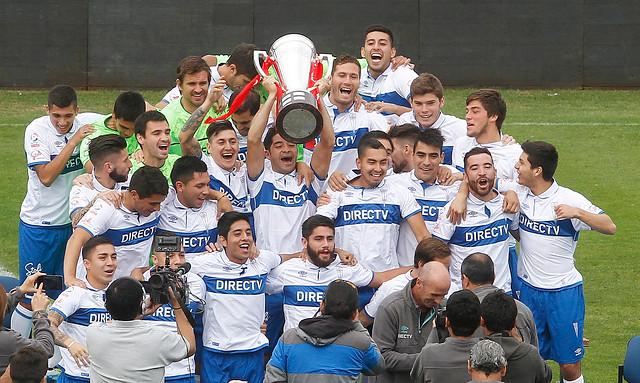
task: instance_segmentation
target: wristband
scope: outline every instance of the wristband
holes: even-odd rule
[[[176,310],[180,310],[183,308],[179,307],[172,307],[172,309]]]
[[[73,341],[65,348],[69,349],[72,345],[76,343],[75,339],[74,341]]]

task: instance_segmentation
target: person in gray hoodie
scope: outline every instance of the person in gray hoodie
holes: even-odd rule
[[[287,330],[279,340],[266,367],[264,383],[286,382],[301,383],[330,383],[357,382],[360,373],[367,375],[376,375],[384,369],[384,360],[378,348],[360,322],[356,320],[358,313],[358,296],[357,289],[353,283],[342,280],[335,280],[328,285],[319,309],[320,316],[302,320],[298,327]]]
[[[503,381],[515,383],[549,383],[552,378],[552,369],[541,356],[537,348],[527,343],[521,342],[513,336],[517,333],[516,326],[517,307],[513,298],[500,289],[487,295],[483,300],[481,304],[482,325],[484,329],[485,338],[498,343],[504,349],[508,365]]]

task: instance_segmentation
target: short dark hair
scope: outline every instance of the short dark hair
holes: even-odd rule
[[[54,105],[60,108],[65,108],[70,106],[77,107],[77,95],[74,89],[67,85],[57,85],[52,88],[49,92],[48,97],[48,106],[50,110]]]
[[[105,307],[113,319],[127,321],[134,320],[141,312],[143,297],[143,288],[141,283],[137,280],[129,276],[125,276],[117,279],[111,283],[106,292]]]
[[[211,72],[209,66],[206,62],[202,57],[196,56],[188,56],[181,60],[176,69],[177,78],[181,84],[184,79],[185,75],[198,73],[202,71],[206,71],[207,75],[208,81],[211,82]]]
[[[475,100],[479,101],[487,112],[489,117],[493,116],[497,116],[496,124],[498,129],[501,130],[501,127],[506,117],[507,109],[506,103],[499,92],[493,89],[480,89],[470,94],[466,100],[466,105]]]
[[[344,64],[349,63],[355,64],[358,68],[360,68],[360,64],[357,59],[353,56],[349,54],[345,53],[343,53],[334,60],[331,73],[332,75],[335,73],[337,66]],[[360,72],[358,72],[358,77],[360,77]]]
[[[446,242],[434,237],[428,237],[421,240],[417,246],[414,255],[414,267],[419,267],[419,262],[423,262],[425,264],[428,262],[449,257],[451,253],[449,246]]]
[[[391,126],[388,132],[388,134],[391,139],[396,138],[401,140],[405,143],[410,144],[412,148],[414,148],[417,137],[422,131],[420,128],[410,123],[404,124]]]
[[[116,134],[108,134],[106,135],[99,136],[91,140],[88,146],[89,154],[89,158],[94,166],[95,167],[101,167],[104,163],[108,161],[110,156],[116,155],[120,155],[123,149],[127,150],[127,144],[124,138]]]
[[[96,236],[91,238],[86,241],[82,247],[82,251],[81,251],[83,259],[87,259],[94,254],[92,253],[98,245],[108,244],[113,245],[113,242],[108,238],[100,236]]]
[[[273,140],[276,134],[279,134],[276,129],[274,125],[273,127],[272,127],[268,129],[264,139],[264,146],[266,150],[270,150],[271,147],[273,143]]]
[[[260,106],[260,95],[256,91],[252,89],[247,95],[245,99],[234,113],[243,113],[249,111],[252,116],[255,116]],[[231,106],[239,94],[244,90],[242,89],[237,89],[230,97],[228,103]]]
[[[143,113],[145,112],[146,108],[145,102],[143,97],[140,93],[133,91],[125,91],[118,96],[115,102],[113,110],[113,117],[117,119],[122,119],[126,121],[133,122]]]
[[[427,94],[434,94],[440,101],[443,97],[443,87],[440,81],[437,77],[430,73],[422,73],[413,80],[410,86],[410,92],[411,96],[421,96]]]
[[[471,157],[475,155],[482,154],[488,154],[491,158],[492,164],[493,162],[493,158],[490,151],[487,148],[483,147],[474,147],[465,154],[464,159],[464,166],[466,170],[468,159]]]
[[[360,139],[361,140],[369,138],[373,138],[377,140],[384,140],[388,141],[390,145],[392,150],[393,150],[393,143],[390,138],[388,134],[384,131],[380,130],[374,130],[368,132],[363,135]]]
[[[178,181],[186,184],[194,179],[194,173],[207,173],[208,171],[207,165],[199,158],[192,156],[186,156],[179,158],[174,164],[170,176],[173,186],[175,187]]]
[[[393,45],[394,41],[392,31],[387,27],[383,25],[379,24],[372,24],[366,29],[365,34],[365,40],[366,42],[366,37],[369,33],[374,32],[381,32],[387,34],[389,37],[390,42],[393,48]]]
[[[222,237],[227,238],[229,232],[231,227],[234,223],[238,221],[243,220],[250,224],[249,218],[246,214],[233,211],[225,212],[220,218],[218,222],[218,235]]]
[[[486,254],[477,252],[470,255],[463,260],[461,267],[461,274],[466,276],[472,284],[480,286],[493,284],[495,277],[493,260]]]
[[[385,147],[376,139],[370,137],[366,138],[362,137],[357,145],[358,157],[362,159],[366,150],[371,149],[381,149],[386,151]]]
[[[302,226],[302,237],[308,240],[311,235],[315,229],[315,228],[320,227],[328,227],[335,231],[335,226],[333,220],[325,216],[319,215],[314,215],[305,220]]]
[[[152,110],[143,113],[137,117],[134,123],[134,131],[136,135],[139,134],[144,138],[146,134],[146,130],[148,122],[153,121],[163,121],[168,122],[164,114],[156,110]]]
[[[207,133],[207,139],[210,139],[211,137],[216,135],[221,132],[226,130],[230,130],[235,132],[235,130],[233,126],[229,120],[217,120],[213,122],[207,127],[206,135]]]
[[[457,336],[467,337],[473,335],[480,325],[480,302],[478,298],[473,292],[466,290],[460,290],[453,293],[448,299],[446,305],[446,315],[449,321],[453,334]]]
[[[350,319],[357,308],[359,303],[358,291],[355,285],[351,282],[338,279],[331,282],[326,289],[323,300],[324,302],[324,315],[330,315],[337,319]]]
[[[40,383],[48,370],[48,355],[42,348],[34,346],[24,346],[16,351],[9,357],[10,375],[13,383]]]
[[[552,181],[558,164],[558,153],[554,145],[543,141],[526,141],[521,146],[524,153],[526,153],[532,169],[538,167],[542,167],[542,176],[545,181]]]
[[[167,196],[168,192],[168,183],[166,178],[161,171],[157,167],[149,166],[143,166],[134,172],[130,181],[129,190],[135,190],[137,193],[140,199],[148,198],[155,194]]]
[[[441,153],[444,145],[444,138],[442,134],[439,129],[433,128],[428,128],[418,134],[415,141],[414,146],[414,152],[415,152],[418,142],[421,142],[427,145],[435,147],[439,149]]]
[[[254,51],[258,49],[256,45],[245,43],[240,43],[235,47],[226,63],[227,66],[234,64],[237,69],[237,74],[246,76],[251,79],[255,77],[258,74],[254,64]]]
[[[487,329],[492,332],[511,331],[515,325],[517,314],[517,307],[514,298],[507,294],[501,290],[497,290],[487,295],[483,300],[481,304],[481,314]]]

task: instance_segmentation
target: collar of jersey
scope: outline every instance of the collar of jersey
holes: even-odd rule
[[[94,292],[105,291],[106,289],[106,288],[102,290],[98,289],[97,289],[91,285],[87,278],[86,277],[82,279],[84,281],[87,288],[87,290]]]
[[[226,254],[226,250],[222,250],[224,251],[219,252],[219,256],[225,266],[236,268],[241,269],[239,268],[246,267],[250,262],[249,258],[242,264],[238,264],[234,262],[231,261]]]
[[[177,196],[177,192],[175,192],[175,195],[173,203],[175,208],[182,210],[187,210],[198,211],[202,208],[192,208],[184,206],[179,200]]]
[[[390,63],[388,67],[378,78],[374,78],[370,73],[368,67],[367,68],[367,76],[374,80],[374,82],[381,78],[385,77],[391,74],[392,73],[393,63]]]
[[[497,142],[495,142],[484,144],[479,144],[476,139],[477,138],[473,137],[473,142],[475,146],[483,147],[488,149],[497,147],[501,147],[505,145],[502,144],[502,134],[500,135],[501,139],[501,140]]]
[[[423,181],[419,179],[415,176],[415,169],[413,170],[411,170],[409,174],[410,175],[410,179],[415,182],[420,184],[422,186],[423,190],[425,190],[430,187],[433,186],[439,185],[437,178],[435,182],[434,182],[430,184],[427,184]]]
[[[53,133],[55,135],[62,138],[68,136],[70,137],[74,135],[78,129],[79,128],[79,124],[76,116],[73,123],[71,128],[67,133],[61,134],[59,133],[51,121],[51,120],[48,115],[46,116],[47,126]]]
[[[361,191],[378,189],[380,188],[385,184],[386,180],[386,175],[385,177],[378,186],[377,186],[370,188],[363,187],[359,186],[354,186],[347,183],[347,186],[357,190],[363,190]],[[358,177],[356,177],[352,180],[354,180],[362,176],[358,175]]]
[[[332,263],[325,267],[321,267],[314,264],[308,259],[308,260],[304,262],[305,266],[310,269],[312,270],[329,269],[333,267],[338,263],[342,263],[339,257],[335,252],[334,254],[335,258],[333,262]]]
[[[532,196],[539,199],[545,199],[549,198],[555,194],[558,190],[559,186],[555,180],[554,178],[552,185],[544,192],[537,196],[536,196],[532,193],[530,189],[528,193]]]
[[[328,93],[323,97],[323,101],[325,105],[325,107],[329,110],[333,110],[334,114],[333,119],[337,118],[338,115],[343,114],[347,114],[354,111],[354,108],[355,102],[346,110],[343,112],[339,112],[337,106],[330,101],[329,97],[329,93]]]
[[[440,130],[440,129],[444,122],[445,117],[444,112],[443,114],[441,110],[439,112],[440,114],[438,118],[429,128],[432,128]],[[425,128],[421,126],[421,128],[425,129]]]
[[[499,194],[495,197],[489,201],[483,201],[474,196],[473,194],[469,193],[468,198],[468,200],[472,203],[476,205],[483,205],[483,204],[495,202],[496,200],[500,198],[500,193],[498,193],[496,189],[491,189],[494,191]]]

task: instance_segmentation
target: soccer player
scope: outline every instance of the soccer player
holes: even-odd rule
[[[127,144],[124,138],[115,134],[107,134],[92,139],[88,149],[91,163],[95,165],[92,172],[92,188],[82,185],[74,185],[70,191],[69,214],[74,228],[78,222],[95,202],[99,198],[118,204],[122,192],[128,187],[129,171],[132,166],[127,149]]]
[[[225,200],[227,207],[210,199],[209,180],[206,163],[195,157],[187,156],[179,159],[175,162],[171,175],[172,185],[169,189],[167,197],[162,204],[158,229],[173,232],[181,238],[183,248],[188,260],[207,251],[206,246],[217,241],[217,222],[218,210],[225,211],[232,210],[227,198],[223,193],[217,193],[217,197]]]
[[[418,77],[413,80],[410,87],[411,95],[409,99],[412,110],[401,115],[396,122],[397,125],[409,123],[417,126],[423,130],[430,128],[439,129],[445,139],[443,149],[444,155],[444,163],[448,165],[452,165],[452,153],[455,142],[460,138],[465,136],[467,131],[467,124],[465,120],[449,115],[445,115],[441,110],[445,102],[443,91],[443,87],[439,79],[435,76],[429,73],[421,73]]]
[[[69,287],[56,299],[48,313],[55,339],[55,343],[61,348],[62,359],[59,365],[62,371],[58,378],[62,382],[86,382],[89,378],[89,366],[88,351],[86,345],[86,329],[91,323],[108,322],[111,318],[104,305],[104,297],[106,289],[111,282],[118,264],[116,251],[110,239],[103,237],[92,237],[84,244],[82,250],[83,266],[86,270],[85,288],[74,286]]]
[[[470,150],[464,157],[465,171],[464,178],[468,183],[470,192],[467,201],[468,211],[466,219],[458,225],[454,225],[446,217],[451,205],[450,201],[439,215],[432,235],[450,243],[451,251],[451,288],[450,293],[462,289],[460,270],[462,261],[472,253],[480,252],[490,255],[495,265],[496,286],[508,292],[511,291],[509,264],[509,230],[517,230],[517,215],[503,212],[503,196],[494,189],[496,173],[491,154],[487,148],[477,147]]]
[[[94,165],[90,160],[89,149],[90,142],[97,137],[110,134],[119,134],[126,142],[126,147],[127,151],[130,155],[140,149],[134,133],[134,123],[137,117],[145,112],[146,107],[144,99],[140,93],[133,91],[127,91],[120,94],[116,100],[111,114],[97,121],[92,124],[96,131],[81,142],[80,149],[80,159],[87,172],[90,174]]]
[[[248,133],[253,119],[259,109],[261,100],[260,96],[256,91],[251,90],[239,108],[231,115],[230,120],[237,134],[237,138],[239,143],[238,161],[246,162],[247,139]],[[232,105],[241,90],[235,90],[229,99],[229,105]]]
[[[205,330],[203,334],[204,348],[202,364],[202,380],[208,382],[227,382],[232,379],[246,380],[252,383],[261,383],[264,376],[264,350],[268,345],[268,339],[259,331],[265,317],[265,286],[268,273],[283,262],[283,257],[268,250],[261,250],[255,259],[249,259],[255,248],[248,217],[235,211],[223,214],[218,223],[219,242],[223,247],[224,251],[209,253],[195,258],[191,261],[192,271],[202,277],[206,286],[204,321]]]
[[[83,273],[77,273],[76,269],[81,248],[88,239],[97,236],[104,236],[112,240],[119,255],[119,266],[115,273],[115,278],[130,275],[133,269],[147,265],[154,233],[159,220],[159,213],[160,207],[168,192],[168,183],[158,168],[145,166],[135,172],[131,178],[129,189],[123,193],[122,202],[118,208],[99,198],[79,222],[67,245],[64,261],[65,285],[85,287],[85,283],[79,279]]]
[[[168,254],[165,252],[157,251],[157,244],[160,238],[174,237],[174,233],[164,231],[162,232],[157,232],[154,238],[153,253],[151,257],[154,266],[143,274],[143,279],[147,280],[158,271],[167,267],[175,271],[186,262],[184,247],[178,252],[172,252]],[[196,371],[194,357],[193,355],[180,361],[174,362],[165,367],[164,383],[195,383],[195,375]],[[185,274],[189,293],[188,302],[184,302],[189,311],[193,317],[200,316],[202,311],[201,304],[204,300],[206,289],[203,281],[199,276],[192,272],[188,272]],[[180,306],[176,307],[172,307],[170,303],[166,303],[151,314],[143,317],[142,320],[150,324],[159,328],[163,328],[169,331],[175,331],[177,327],[176,325],[175,310],[182,310]],[[167,259],[167,255],[169,255],[169,264],[166,263]],[[133,273],[132,276],[136,277]]]
[[[169,123],[163,114],[157,111],[148,111],[139,116],[136,120],[134,126],[136,137],[142,150],[143,156],[143,161],[132,159],[132,166],[130,172],[133,173],[140,168],[146,166],[150,166],[159,168],[163,175],[169,180],[173,165],[180,156],[169,152],[169,147],[171,141]]]
[[[255,222],[257,246],[281,253],[294,253],[302,250],[301,233],[300,229],[303,221],[315,213],[317,197],[322,191],[325,180],[328,174],[335,137],[331,121],[323,104],[319,102],[319,108],[323,118],[323,126],[320,139],[315,148],[311,159],[310,165],[316,176],[310,187],[305,184],[299,185],[296,179],[296,162],[297,148],[295,144],[285,141],[275,128],[269,128],[263,143],[261,139],[267,125],[267,119],[276,99],[277,88],[274,77],[268,76],[263,81],[263,86],[268,92],[269,96],[254,118],[249,132],[246,164],[250,197]],[[328,90],[328,84],[323,82],[319,89],[321,94]],[[265,156],[270,164],[265,167]]]
[[[285,320],[284,331],[298,326],[300,320],[312,317],[316,314],[323,299],[324,293],[331,281],[342,279],[350,282],[359,287],[369,286],[375,288],[379,287],[382,283],[406,271],[406,268],[395,269],[380,273],[376,273],[363,267],[359,263],[354,266],[342,264],[340,259],[335,252],[335,230],[333,220],[323,216],[311,216],[302,224],[302,242],[307,259],[294,258],[284,263],[275,269],[269,274],[266,287],[268,293],[273,294],[284,292],[284,312]]]
[[[553,177],[558,163],[558,154],[554,145],[541,141],[522,143],[523,152],[516,166],[520,186],[516,188],[520,202],[519,238],[520,244],[520,254],[518,266],[518,276],[522,282],[520,298],[532,310],[536,323],[542,358],[556,360],[560,365],[560,372],[565,382],[583,383],[584,379],[581,372],[581,360],[584,354],[583,338],[585,307],[582,276],[575,266],[574,254],[576,249],[579,230],[592,230],[611,235],[616,232],[616,226],[608,215],[580,194],[569,189],[559,186]],[[499,188],[508,187],[508,182],[499,182]]]
[[[393,150],[391,155],[393,172],[397,174],[409,172],[414,169],[412,157],[413,157],[413,147],[417,137],[421,130],[417,127],[411,124],[405,124],[401,125],[395,125],[390,128],[388,133],[393,145]]]
[[[407,173],[393,175],[388,178],[389,182],[402,186],[409,190],[421,207],[421,214],[428,231],[432,232],[441,210],[447,202],[455,198],[459,185],[444,186],[444,182],[439,182],[438,177],[444,157],[443,147],[444,139],[440,131],[430,127],[424,131],[420,132],[412,145],[411,152],[412,170]],[[404,221],[400,225],[398,241],[398,261],[400,266],[407,266],[413,264],[413,256],[418,242],[408,222]]]
[[[335,59],[333,64],[330,82],[331,88],[330,92],[322,99],[331,119],[336,138],[329,170],[329,174],[339,171],[344,174],[348,174],[352,170],[357,154],[357,145],[362,136],[367,132],[377,130],[384,131],[388,130],[389,126],[385,118],[377,113],[368,112],[363,108],[355,111],[355,101],[360,83],[360,65],[354,56],[344,54]],[[313,151],[313,147],[321,138],[316,138],[315,142],[305,145],[305,160],[309,162]]]
[[[380,112],[385,115],[390,123],[394,124],[399,116],[411,110],[409,101],[411,81],[418,76],[416,72],[405,66],[394,69],[391,60],[396,54],[396,50],[393,44],[393,34],[389,28],[381,25],[371,25],[366,29],[364,44],[361,50],[361,54],[367,61],[367,67],[362,69],[361,84],[358,92],[367,103],[366,106],[367,110]]]
[[[347,189],[339,192],[330,191],[331,202],[318,208],[317,214],[326,216],[335,220],[336,230],[336,245],[340,248],[354,253],[360,256],[359,261],[363,266],[376,272],[386,271],[398,267],[397,246],[399,227],[402,220],[407,220],[416,238],[420,240],[430,235],[420,214],[420,209],[415,199],[407,189],[398,186],[384,179],[389,165],[387,153],[383,145],[376,139],[369,138],[360,140],[358,147],[358,157],[355,162],[360,172],[360,176],[348,182]]]
[[[73,232],[68,214],[69,195],[74,177],[84,172],[79,157],[78,144],[95,130],[91,126],[83,126],[94,114],[78,115],[77,97],[73,88],[65,85],[58,85],[50,90],[46,110],[47,116],[40,117],[32,121],[25,130],[24,146],[27,160],[28,172],[27,192],[20,209],[19,232],[19,277],[22,282],[26,277],[40,271],[53,275],[62,273],[62,265],[65,244]],[[21,302],[17,309],[21,315],[12,315],[12,328],[26,337],[30,328],[32,313],[27,302]],[[57,292],[48,292],[53,298],[57,297]]]
[[[377,290],[369,302],[359,313],[359,319],[364,326],[368,327],[373,321],[382,301],[389,295],[400,290],[419,275],[420,271],[425,264],[432,261],[440,262],[448,268],[450,264],[450,257],[451,253],[448,245],[441,240],[432,237],[428,237],[421,240],[415,250],[414,261],[413,268],[407,272],[383,283]]]

